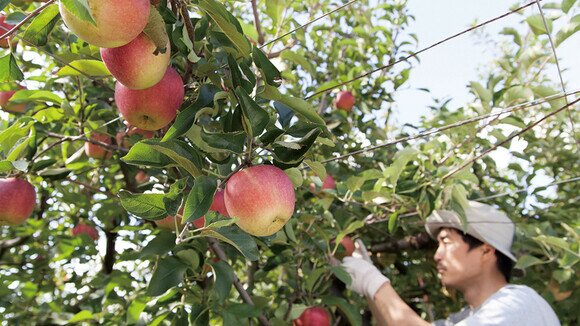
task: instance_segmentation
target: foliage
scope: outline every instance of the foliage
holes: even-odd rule
[[[0,124],[0,174],[25,176],[37,188],[38,204],[34,216],[21,226],[0,228],[0,312],[7,323],[56,324],[74,323],[131,324],[246,324],[263,316],[274,325],[287,325],[308,306],[320,305],[332,312],[334,322],[361,325],[367,308],[363,299],[344,288],[349,276],[329,258],[342,249],[334,244],[348,233],[370,245],[375,263],[388,275],[405,300],[427,319],[443,317],[463,305],[458,297],[440,287],[432,261],[433,243],[426,240],[422,221],[434,208],[449,207],[460,212],[464,201],[507,192],[511,194],[486,200],[506,210],[518,225],[516,253],[525,276],[515,280],[536,288],[555,308],[563,324],[577,324],[578,283],[576,268],[579,258],[579,191],[573,182],[549,191],[516,192],[531,186],[536,175],[561,180],[577,177],[580,170],[575,140],[564,112],[500,147],[511,153],[508,164],[488,155],[449,177],[448,173],[566,102],[562,98],[475,124],[468,124],[413,141],[409,140],[338,160],[325,160],[412,134],[407,130],[424,131],[558,93],[559,85],[544,72],[555,65],[543,24],[536,16],[521,16],[521,25],[506,30],[497,38],[498,58],[480,81],[469,82],[474,101],[462,108],[449,109],[444,101],[435,101],[431,115],[412,127],[396,128],[388,122],[396,92],[408,80],[415,58],[310,98],[315,94],[415,52],[416,37],[405,30],[413,19],[402,0],[390,3],[358,1],[312,25],[285,35],[296,27],[339,6],[332,1],[257,1],[258,25],[249,2],[207,0],[162,1],[158,7],[171,43],[172,65],[185,81],[186,99],[175,121],[146,140],[137,135],[129,137],[129,146],[112,144],[113,158],[100,161],[85,157],[83,147],[93,130],[114,137],[125,128],[114,102],[114,81],[100,60],[99,50],[72,35],[59,18],[57,4],[51,4],[22,26],[15,37],[19,42],[0,54],[0,77],[3,91],[23,82],[29,90],[19,90],[11,100],[27,104],[26,114],[4,114]],[[286,170],[296,187],[296,210],[286,226],[273,236],[257,238],[244,233],[232,221],[208,210],[219,179],[221,188],[230,174],[249,164],[273,164]],[[545,4],[558,46],[578,30],[578,5],[566,0],[561,4]],[[181,206],[188,222],[205,215],[205,228],[173,233],[156,228],[154,221],[178,213]],[[9,21],[18,22],[43,3],[1,0]],[[340,89],[349,89],[358,99],[351,113],[333,109],[332,99]],[[73,237],[70,231],[80,220],[96,226],[102,235],[98,244],[88,237]],[[69,9],[80,17],[87,14],[86,1],[69,1]],[[337,181],[336,189],[320,189],[326,173]],[[150,180],[139,185],[134,178],[138,171],[145,170]],[[242,298],[237,282],[250,294],[253,305]],[[577,110],[569,113],[579,124]]]

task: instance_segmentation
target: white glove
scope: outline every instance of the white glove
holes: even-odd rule
[[[345,257],[341,265],[345,270],[351,276],[352,282],[349,288],[353,291],[372,299],[381,286],[386,282],[390,282],[390,280],[379,271],[372,263],[367,253],[363,243],[359,239],[355,243],[355,250],[352,257]]]

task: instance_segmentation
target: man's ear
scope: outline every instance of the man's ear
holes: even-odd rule
[[[482,246],[482,248],[483,258],[488,259],[495,259],[495,253],[496,249],[490,245],[486,243],[485,242]]]

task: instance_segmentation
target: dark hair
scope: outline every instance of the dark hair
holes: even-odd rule
[[[496,261],[496,265],[498,269],[502,274],[508,283],[510,280],[514,263],[512,260],[499,251],[495,250]],[[461,234],[463,241],[467,243],[469,248],[468,251],[483,245],[483,242],[476,238],[470,235],[459,230],[456,231]]]

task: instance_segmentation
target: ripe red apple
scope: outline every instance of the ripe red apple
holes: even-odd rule
[[[0,179],[0,225],[16,225],[21,224],[33,213],[36,203],[36,193],[35,189],[28,181],[15,178],[8,178],[6,179]]]
[[[351,111],[355,103],[355,98],[351,92],[349,91],[343,91],[339,92],[336,98],[335,103],[336,108],[342,110],[349,112]]]
[[[127,44],[120,47],[112,48],[101,48],[100,52],[103,61],[113,76],[122,84],[131,89],[143,89],[151,87],[158,83],[163,77],[169,65],[171,54],[169,40],[167,44],[167,52],[155,54],[156,46],[146,34],[142,33]]]
[[[9,112],[18,113],[23,113],[26,109],[26,103],[14,104],[16,103],[11,103],[10,100],[17,90],[10,90],[8,91],[0,91],[0,107],[2,107],[5,111]],[[25,87],[19,85],[18,88],[21,89],[25,89]]]
[[[80,222],[73,228],[71,232],[73,236],[79,236],[83,234],[85,234],[91,238],[95,241],[99,238],[99,235],[97,230],[92,226],[86,224],[82,222]]]
[[[178,216],[176,217],[169,215],[163,219],[154,221],[159,228],[171,231],[175,231],[175,220],[177,217],[177,223],[180,229],[181,229],[181,217]],[[179,214],[182,214],[182,211],[180,211]]]
[[[330,326],[330,318],[327,312],[324,308],[315,306],[308,308],[300,315],[298,319],[294,320],[293,325],[296,326]]]
[[[173,68],[169,67],[161,81],[152,87],[140,90],[132,90],[117,81],[115,91],[115,101],[122,115],[131,125],[141,129],[152,131],[162,128],[169,124],[175,117],[179,108],[183,102],[184,98],[184,85],[180,76]]]
[[[100,146],[101,145],[94,144],[90,142],[85,142],[85,152],[87,156],[92,158],[99,159],[107,159],[111,157],[112,153],[110,150]],[[92,132],[90,138],[107,144],[112,144],[111,138],[108,135],[95,132]]]
[[[324,181],[323,182],[321,190],[328,189],[335,189],[335,181],[333,177],[331,175],[327,174],[327,175]]]
[[[66,25],[72,32],[85,41],[95,46],[107,48],[123,46],[133,40],[142,32],[148,21],[150,12],[150,4],[149,0],[87,0],[91,13],[96,25],[76,17],[75,15],[68,11],[62,1],[59,1],[59,7],[60,13]]]
[[[211,211],[217,212],[222,215],[226,217],[230,217],[228,212],[225,206],[224,196],[224,192],[222,189],[218,189],[215,194],[211,205],[209,209]],[[197,219],[193,222],[193,223],[196,228],[201,228],[205,226],[205,216],[202,217]]]
[[[141,184],[147,182],[149,179],[149,175],[148,177],[147,173],[142,170],[140,170],[136,173],[135,178],[135,180],[137,184]]]
[[[0,15],[0,35],[2,35],[11,30],[14,26],[14,25],[5,22],[6,18],[6,16],[4,15]],[[0,41],[0,47],[3,48],[9,48],[9,43],[10,37],[6,37],[8,38],[2,39]]]
[[[344,236],[340,243],[343,247],[345,251],[345,256],[352,256],[353,253],[355,249],[355,245],[354,242],[350,236]]]
[[[231,217],[239,218],[237,225],[247,233],[257,236],[269,236],[280,230],[293,215],[295,203],[295,195],[292,182],[283,170],[270,165],[258,165],[241,170],[233,175],[229,180],[225,188],[225,205]]]

